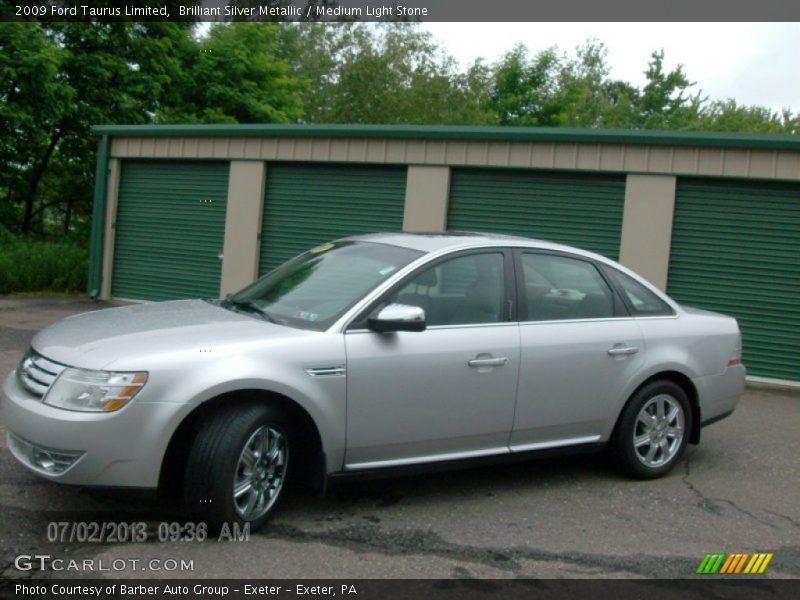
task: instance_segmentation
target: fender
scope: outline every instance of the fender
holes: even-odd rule
[[[182,405],[163,426],[163,439],[162,457],[168,443],[183,420],[199,406],[221,395],[244,390],[259,390],[284,396],[295,402],[308,413],[318,429],[326,459],[326,472],[342,470],[346,431],[346,383],[343,335],[339,334],[319,335],[316,345],[304,343],[302,354],[290,347],[300,341],[287,340],[279,348],[253,349],[227,354],[223,352],[213,353],[207,358],[193,359],[190,365],[181,365],[177,372],[161,369],[153,373],[139,402],[176,402]],[[343,372],[327,376],[313,376],[306,372],[308,368],[341,366]]]

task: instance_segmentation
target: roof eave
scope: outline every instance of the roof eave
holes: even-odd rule
[[[530,127],[496,127],[416,125],[286,125],[264,124],[190,124],[186,125],[99,125],[92,127],[95,134],[116,137],[285,137],[358,138],[391,138],[437,140],[457,139],[508,142],[543,142],[609,144],[777,149],[800,150],[800,136],[791,134],[772,134],[608,129],[589,129]]]

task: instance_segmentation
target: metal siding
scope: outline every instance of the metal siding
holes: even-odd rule
[[[449,230],[484,231],[520,235],[573,245],[616,259],[619,253],[625,190],[625,176],[508,170],[453,169],[451,177],[450,200],[447,225]]]
[[[114,266],[112,280],[112,295],[116,297],[146,300],[160,300],[201,297],[217,297],[219,293],[221,262],[217,255],[223,249],[229,166],[227,162],[127,161],[122,165],[115,231]]]
[[[758,144],[748,147],[735,143],[725,149],[711,139],[713,148],[703,148],[700,139],[697,147],[659,144],[654,140],[647,146],[634,141],[624,145],[613,140],[597,142],[538,141],[512,138],[506,141],[487,141],[477,134],[475,138],[446,136],[442,139],[386,137],[305,137],[301,131],[295,137],[254,137],[248,133],[237,136],[232,134],[227,137],[195,137],[175,138],[126,137],[114,138],[111,145],[111,156],[117,158],[227,159],[236,160],[348,162],[382,164],[414,164],[418,165],[498,168],[517,167],[552,170],[647,173],[713,177],[722,176],[780,180],[800,180],[800,152],[791,145],[774,149],[760,148]]]
[[[678,179],[668,284],[668,292],[680,302],[728,314],[737,318],[743,333],[743,361],[751,375],[800,381],[800,224],[800,188],[797,184],[694,179]]]
[[[261,238],[259,273],[263,274],[308,248],[330,240],[351,235],[379,231],[398,231],[402,229],[406,180],[406,167],[394,167],[349,165],[284,164],[268,164]]]

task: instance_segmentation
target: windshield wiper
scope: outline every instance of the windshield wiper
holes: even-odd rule
[[[232,306],[240,309],[244,309],[256,313],[266,320],[273,323],[277,323],[277,321],[255,301],[251,299],[233,299],[227,296],[223,302],[223,303],[229,306]]]

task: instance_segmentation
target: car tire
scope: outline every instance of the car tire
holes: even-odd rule
[[[639,479],[650,479],[663,476],[677,464],[685,450],[692,427],[692,413],[687,395],[681,386],[669,380],[658,380],[645,385],[632,396],[623,411],[616,431],[613,445],[618,465],[628,476]]]
[[[250,529],[255,530],[264,525],[278,503],[286,485],[292,464],[293,432],[290,422],[281,412],[266,404],[254,403],[215,412],[202,424],[189,453],[184,486],[186,504],[195,523],[205,522],[210,531],[218,531],[224,526],[232,527],[235,522],[241,525],[249,523]]]

